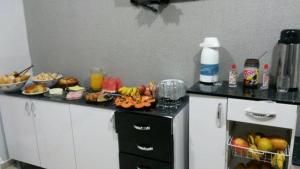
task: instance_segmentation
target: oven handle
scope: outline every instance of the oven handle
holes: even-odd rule
[[[264,121],[267,120],[265,121],[270,120],[276,118],[276,114],[270,113],[263,113],[255,111],[248,109],[246,109],[246,115],[247,115],[255,119]]]

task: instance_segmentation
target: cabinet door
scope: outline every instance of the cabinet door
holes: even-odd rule
[[[96,108],[92,108],[81,106],[71,105],[70,107],[73,127],[74,139],[77,165],[77,169],[94,169],[98,168],[107,169],[119,169],[119,160],[118,155],[119,155],[117,134],[116,134],[113,123],[114,119],[113,120],[114,110],[109,110]]]
[[[40,152],[41,166],[48,169],[76,169],[72,132],[71,121],[69,109],[69,105],[67,104],[54,103],[41,101],[33,101],[32,108],[34,118],[36,123],[38,144]]]
[[[226,144],[226,121],[227,99],[223,98],[216,97],[198,96],[190,96],[189,131],[189,159],[190,169],[210,168],[213,169],[225,169],[226,160],[225,156]]]
[[[38,166],[40,166],[40,162],[38,154],[38,150],[34,123],[30,109],[30,100],[28,99],[14,97],[2,96],[0,98],[1,110],[6,139],[10,159],[11,158],[20,161]]]

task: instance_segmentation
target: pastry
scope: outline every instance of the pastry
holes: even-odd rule
[[[44,84],[33,84],[31,85],[26,87],[25,89],[25,93],[29,94],[42,93],[46,91],[46,88]]]
[[[79,84],[79,82],[75,77],[69,76],[67,77],[62,78],[58,81],[58,85],[64,88],[72,86],[75,86]]]
[[[101,92],[96,92],[98,93],[89,93],[85,95],[85,100],[89,102],[97,102],[98,97],[101,95]]]
[[[58,78],[58,74],[56,73],[47,73],[44,72],[40,73],[32,78],[34,81],[43,81],[56,80]]]
[[[30,73],[27,72],[27,73],[21,75],[16,77],[15,75],[14,77],[14,73],[12,73],[8,75],[6,75],[0,76],[0,84],[9,84],[18,83],[26,81],[30,78]]]

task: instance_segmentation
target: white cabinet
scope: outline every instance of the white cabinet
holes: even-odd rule
[[[5,133],[8,150],[10,158],[17,160],[35,165],[40,166],[40,162],[37,144],[36,136],[35,125],[30,108],[31,103],[30,99],[11,97],[5,96],[1,96],[1,111]]]
[[[4,96],[1,96],[1,111],[3,118],[4,127],[9,154],[10,158],[27,163],[49,169],[76,169],[76,168],[72,129],[70,114],[69,109],[69,104],[64,104],[41,101],[33,100],[24,98]]]
[[[71,105],[70,108],[71,115],[73,127],[75,149],[76,155],[77,169],[91,169],[95,168],[112,169],[119,169],[119,157],[118,140],[117,135],[114,128],[114,110],[110,110],[97,108],[92,108],[83,106]]]
[[[71,122],[70,114],[69,109],[69,104],[65,104],[34,100],[33,99],[31,106],[33,115],[36,125],[37,137],[39,150],[41,161],[41,166],[48,169],[76,169],[75,158],[73,143],[73,138]]]
[[[227,102],[227,98],[205,96],[197,95],[198,96],[191,95],[190,99],[189,116],[189,168],[192,169],[208,168],[213,169],[225,169],[226,163],[226,120]]]

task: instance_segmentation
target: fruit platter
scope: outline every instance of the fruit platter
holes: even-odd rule
[[[270,164],[272,168],[281,169],[285,168],[284,167],[285,161],[288,161],[288,158],[290,158],[290,155],[288,154],[289,150],[289,146],[287,140],[282,137],[276,136],[265,136],[264,134],[258,133],[252,133],[248,134],[247,138],[237,137],[233,137],[229,139],[228,143],[229,149],[230,149],[233,156],[247,159],[250,159]]]
[[[138,96],[134,97],[130,96],[119,96],[121,97],[117,97],[114,102],[117,107],[126,108],[124,109],[134,108],[138,109],[149,108],[153,107],[155,104],[155,99],[151,96]]]
[[[118,94],[119,92],[120,96],[116,97],[114,103],[117,107],[128,109],[130,108],[141,109],[150,108],[154,106],[155,106],[156,101],[155,97],[156,91],[156,82],[152,81],[151,81],[146,85],[141,85],[138,87],[126,87],[126,86],[118,88]]]

